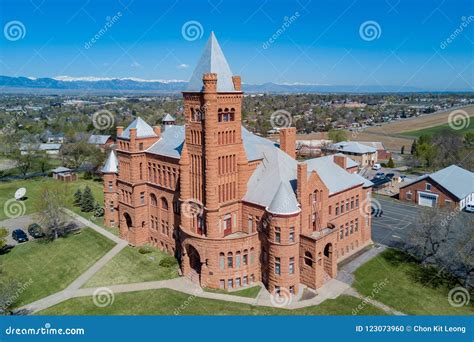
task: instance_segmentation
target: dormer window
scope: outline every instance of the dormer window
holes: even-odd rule
[[[425,189],[426,191],[430,191],[431,189],[431,184],[427,183],[426,182]]]

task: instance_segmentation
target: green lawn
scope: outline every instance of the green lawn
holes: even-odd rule
[[[208,292],[219,293],[237,296],[252,298],[256,298],[260,292],[261,288],[260,286],[253,286],[251,287],[237,291],[228,291],[220,289],[215,289],[205,288],[204,291]]]
[[[127,246],[85,284],[84,287],[95,287],[131,283],[141,282],[162,280],[174,278],[178,276],[178,268],[177,261],[172,267],[165,267],[158,265],[163,258],[172,258],[171,256],[155,248],[146,247],[153,252],[145,254],[140,254],[138,248]]]
[[[414,131],[409,131],[401,133],[400,134],[400,135],[412,137],[418,137],[422,135],[432,135],[436,133],[440,132],[445,129],[450,129],[450,128],[449,124],[445,124],[441,125],[418,130]],[[465,128],[458,130],[454,131],[460,134],[465,134],[469,132],[474,132],[474,117],[471,117],[471,119],[469,123]]]
[[[82,213],[78,207],[73,206],[73,193],[79,188],[83,189],[86,185],[90,187],[93,193],[95,200],[103,205],[103,183],[90,180],[79,179],[78,181],[67,183],[55,180],[49,177],[39,177],[33,179],[12,181],[0,183],[0,204],[2,207],[7,200],[13,198],[16,190],[22,187],[26,187],[26,195],[27,199],[24,202],[26,210],[25,214],[30,214],[36,212],[38,203],[41,200],[39,194],[44,187],[65,187],[69,195],[65,206],[77,213],[89,219],[92,214],[88,213]],[[0,220],[5,220],[7,217],[4,210],[0,210]],[[102,218],[101,218],[96,221],[97,224],[101,224]]]
[[[456,308],[451,306],[448,301],[448,291],[456,285],[449,285],[435,274],[438,272],[425,273],[418,263],[400,251],[388,249],[356,270],[355,274],[356,280],[353,286],[362,294],[368,296],[373,294],[373,298],[406,314],[421,315],[474,315],[474,307],[471,299],[471,305]],[[380,282],[386,282],[385,286]]]
[[[20,295],[15,303],[15,307],[21,306],[52,294],[58,291],[62,290],[98,260],[116,244],[89,228],[84,228],[81,233],[64,238],[60,238],[53,242],[37,241],[28,242],[17,246],[8,253],[0,256],[0,268],[3,272],[0,281],[7,279],[12,279],[22,284],[29,284]]]
[[[342,295],[335,299],[326,300],[319,305],[300,309],[292,310],[267,307],[261,307],[245,304],[202,298],[167,289],[154,290],[115,294],[113,304],[102,308],[95,306],[91,297],[74,298],[42,311],[39,315],[179,315],[297,315],[351,315],[353,309],[360,304],[361,300],[350,296]],[[359,314],[364,315],[384,315],[384,312],[368,304]]]

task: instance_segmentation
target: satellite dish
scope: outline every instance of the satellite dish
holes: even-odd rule
[[[19,200],[25,196],[26,192],[26,188],[23,187],[18,189],[17,190],[15,193],[15,199],[18,200]]]

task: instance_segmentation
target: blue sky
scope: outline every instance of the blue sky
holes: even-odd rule
[[[466,0],[452,1],[393,0],[284,1],[172,0],[155,1],[147,0],[80,0],[0,0],[0,22],[3,34],[0,38],[0,74],[15,76],[52,77],[62,75],[77,77],[91,76],[102,77],[133,77],[147,79],[189,79],[211,30],[215,32],[234,74],[241,74],[244,83],[262,83],[267,82],[342,85],[372,85],[411,86],[429,90],[473,90],[474,78],[474,2]],[[183,26],[190,21],[198,23],[187,24],[197,28],[198,36],[183,35]],[[20,39],[7,29],[22,23]],[[99,33],[114,16],[115,20],[105,32]],[[371,26],[375,31],[375,36],[370,35]],[[454,37],[451,42],[445,42],[449,36]],[[362,29],[368,25],[368,35]],[[91,39],[97,35],[98,39],[91,43]]]

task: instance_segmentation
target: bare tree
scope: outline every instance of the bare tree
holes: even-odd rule
[[[37,215],[44,228],[46,235],[53,240],[57,238],[61,230],[64,226],[66,216],[61,207],[66,203],[66,187],[56,186],[58,187],[43,187],[40,192],[40,199],[37,208],[38,213]]]

